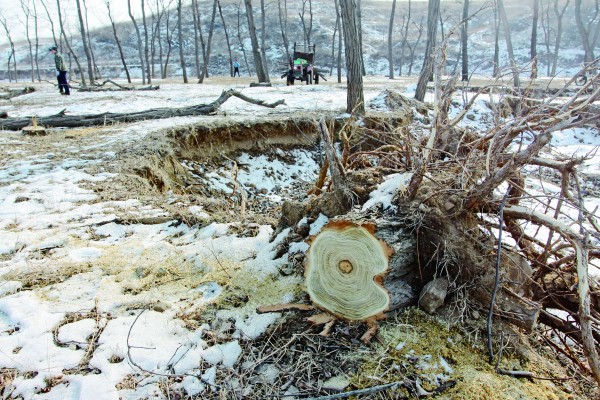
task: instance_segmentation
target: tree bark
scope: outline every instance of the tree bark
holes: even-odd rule
[[[339,30],[338,42],[337,63],[337,82],[340,83],[342,82],[342,60],[341,53],[342,55],[343,32],[343,28],[340,23]],[[339,5],[340,0],[335,0],[335,2],[337,17],[341,24],[341,14],[340,3]]]
[[[194,51],[195,59],[196,73],[199,83],[201,83],[203,75],[202,74],[202,69],[200,66],[200,46],[199,35],[202,35],[199,18],[199,12],[197,4],[197,0],[192,0],[191,4],[194,28]],[[203,59],[205,59],[205,50],[204,43],[202,43],[202,47]]]
[[[88,44],[88,46],[90,53],[95,76],[99,78],[101,77],[101,74],[96,62],[95,55],[93,49],[90,33],[88,18],[88,12],[86,0],[83,0],[83,5],[85,12],[86,39]]]
[[[431,80],[433,74],[434,54],[434,50],[436,39],[440,4],[440,0],[430,0],[428,3],[427,39],[423,65],[421,71],[417,85],[416,91],[414,96],[416,100],[423,101],[424,99],[427,87],[427,83]]]
[[[33,2],[33,8],[34,12],[33,15],[34,23],[35,45],[35,65],[37,76],[38,82],[42,81],[41,80],[40,70],[39,65],[39,39],[38,22],[38,18],[36,2]]]
[[[388,53],[389,75],[389,79],[394,79],[394,70],[393,47],[393,33],[394,21],[396,5],[396,0],[393,0],[392,5],[388,30]]]
[[[244,60],[249,76],[252,76],[252,74],[245,49],[244,43],[242,39],[241,30],[241,18],[240,7],[241,6],[237,5],[237,37],[239,42],[240,48],[243,54]]]
[[[537,56],[537,32],[539,16],[539,0],[533,0],[533,6],[532,29],[531,33],[530,52],[530,59],[533,61]]]
[[[116,26],[112,15],[109,1],[106,1],[106,5],[107,7],[109,20],[111,24],[114,38],[118,49],[120,58],[127,77],[128,83],[131,83],[131,78],[120,41],[118,37]]]
[[[266,16],[265,1],[261,0],[261,47],[260,45],[261,53],[261,57],[265,73],[268,78],[268,70],[269,72],[268,61],[266,55]]]
[[[347,79],[348,86],[347,91],[347,105],[346,112],[352,114],[365,115],[363,83],[363,69],[359,35],[357,8],[356,0],[340,0],[340,5],[345,47]]]
[[[204,66],[201,81],[205,77],[209,77],[208,67],[210,62],[211,48],[212,41],[214,30],[214,26],[216,15],[217,4],[217,0],[213,0],[213,5],[209,30],[206,48],[206,53],[204,61]]]

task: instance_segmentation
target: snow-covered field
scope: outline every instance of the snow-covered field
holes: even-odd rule
[[[224,89],[235,87],[250,97],[268,101],[284,99],[286,104],[275,109],[261,108],[234,98],[225,103],[217,116],[171,119],[89,129],[53,130],[48,137],[32,137],[0,130],[0,365],[4,397],[30,399],[118,399],[167,398],[166,379],[177,374],[180,378],[168,387],[191,396],[212,389],[218,369],[234,367],[243,355],[243,341],[261,336],[280,314],[256,314],[256,306],[294,301],[300,293],[301,278],[295,274],[283,276],[278,272],[287,264],[287,256],[275,259],[276,248],[287,232],[283,231],[272,241],[273,226],[257,224],[250,233],[240,234],[239,224],[212,222],[210,212],[171,193],[165,194],[165,204],[181,202],[181,207],[206,220],[206,224],[192,226],[172,220],[159,223],[134,223],[170,215],[164,208],[128,193],[121,193],[121,199],[105,200],[98,194],[122,173],[112,167],[119,162],[122,151],[147,143],[150,136],[177,126],[210,123],[215,120],[238,122],[255,118],[289,116],[301,111],[318,116],[320,112],[344,113],[346,85],[329,82],[323,85],[287,87],[279,83],[271,88],[248,88],[246,79],[196,85],[161,83],[161,90],[144,92],[80,93],[62,97],[48,85],[38,85],[35,93],[0,102],[0,109],[11,116],[48,115],[66,109],[68,114],[135,111],[158,107],[176,107],[212,102]],[[296,162],[287,164],[258,155],[243,154],[236,160],[241,167],[238,181],[246,188],[253,186],[275,203],[283,200],[273,190],[292,185],[295,180],[311,181],[318,173],[318,165],[309,152],[298,150],[292,155]],[[555,135],[554,150],[564,154],[594,152],[600,143],[597,130],[562,131]],[[368,102],[384,89],[403,91],[414,82],[369,77],[365,98]],[[232,191],[225,171],[215,170],[204,175],[215,190]],[[483,97],[466,121],[480,127],[489,123],[484,116],[488,112]],[[582,171],[597,178],[600,156],[593,155]],[[380,201],[393,194],[393,190],[382,188]],[[311,233],[316,233],[325,220],[319,218]],[[590,196],[588,202],[600,206],[600,199]]]

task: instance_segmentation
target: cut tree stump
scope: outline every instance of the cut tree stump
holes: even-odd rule
[[[359,225],[346,221],[332,221],[312,240],[306,256],[305,275],[306,289],[313,303],[318,307],[342,319],[353,321],[366,321],[383,315],[390,305],[390,296],[383,284],[384,276],[389,268],[389,259],[393,251],[387,244],[374,236],[374,225]]]
[[[108,125],[118,123],[126,123],[154,119],[160,119],[185,116],[191,116],[210,115],[215,114],[218,108],[231,97],[237,97],[247,102],[265,107],[274,108],[279,105],[285,104],[284,100],[279,100],[273,103],[267,103],[263,101],[250,98],[235,90],[229,89],[221,94],[216,100],[211,103],[179,108],[159,108],[136,112],[122,113],[114,113],[108,112],[100,114],[86,115],[65,115],[67,110],[62,110],[57,114],[39,118],[39,123],[47,127],[84,127]],[[23,118],[8,118],[0,121],[0,129],[7,130],[20,130],[29,125],[32,117],[27,117]]]
[[[43,136],[47,134],[45,127],[38,125],[38,121],[36,117],[32,118],[31,125],[27,126],[22,129],[22,133],[27,135],[36,136]]]

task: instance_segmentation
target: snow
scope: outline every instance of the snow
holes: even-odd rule
[[[0,133],[0,146],[7,156],[0,163],[0,368],[16,368],[20,374],[9,386],[13,397],[59,399],[131,399],[160,396],[160,379],[153,374],[180,374],[183,378],[176,386],[192,397],[214,385],[220,369],[235,368],[244,354],[243,342],[261,337],[281,316],[277,313],[257,314],[256,306],[294,301],[301,277],[282,277],[278,271],[288,261],[284,258],[275,259],[278,245],[286,239],[289,229],[280,232],[272,241],[273,227],[260,224],[255,236],[242,237],[230,232],[231,224],[212,221],[210,211],[198,205],[185,205],[193,215],[206,219],[208,226],[169,222],[155,224],[119,223],[121,216],[152,217],[167,215],[167,211],[154,202],[124,194],[119,198],[103,197],[94,190],[99,183],[113,182],[119,176],[112,167],[122,150],[144,144],[152,134],[197,123],[242,122],[261,116],[288,116],[301,111],[342,113],[345,107],[345,85],[331,85],[242,89],[244,93],[269,102],[284,98],[287,106],[268,111],[233,98],[226,102],[217,116],[180,118],[98,128],[98,134],[76,133],[82,137],[52,147],[9,132]],[[217,85],[178,85],[166,83],[159,91],[104,95],[84,93],[58,98],[52,89],[44,89],[0,106],[11,115],[52,114],[65,107],[70,114],[139,110],[153,107],[189,105],[213,101],[224,87]],[[311,150],[277,151],[278,159],[254,152],[242,152],[234,159],[239,169],[237,180],[245,191],[254,187],[275,203],[284,199],[275,192],[292,187],[296,181],[314,182],[319,166]],[[556,132],[552,144],[552,158],[578,153],[591,155],[582,168],[587,175],[597,176],[599,134],[592,128]],[[362,208],[380,207],[392,213],[394,199],[410,181],[410,172],[387,175]],[[238,306],[217,307],[212,320],[200,320],[196,326],[187,325],[194,315],[236,293],[227,275],[250,288]],[[207,171],[203,176],[210,187],[231,194],[234,185],[230,166]],[[481,96],[466,123],[482,131],[487,128],[487,97]],[[404,82],[371,78],[365,99],[373,99],[385,86],[402,91]],[[77,367],[84,360],[91,338],[97,341],[88,364],[96,373],[62,373],[65,369]],[[556,192],[560,188],[547,182],[542,185],[531,180],[532,195]],[[310,235],[316,235],[330,220],[322,214],[310,226]],[[144,383],[128,389],[116,389],[132,375]],[[307,251],[307,242],[291,242],[289,253]],[[207,340],[223,326],[231,328],[217,343]],[[600,199],[590,195],[585,198],[590,209],[600,205]],[[61,376],[63,383],[47,389],[46,381]],[[450,374],[452,368],[442,357],[436,364]],[[200,166],[189,162],[187,166],[200,176]],[[53,281],[45,286],[36,286],[36,278]],[[33,378],[25,379],[23,372],[38,372]]]

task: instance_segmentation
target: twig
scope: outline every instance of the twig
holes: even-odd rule
[[[330,400],[347,398],[353,396],[363,395],[376,393],[382,391],[393,388],[400,385],[404,384],[403,380],[391,383],[368,388],[351,391],[342,393],[324,396],[318,397],[307,398],[306,400]]]
[[[561,381],[565,381],[574,379],[575,378],[567,377],[556,378],[550,377],[541,377],[534,374],[528,371],[512,371],[501,369],[497,369],[497,372],[502,375],[506,375],[511,376],[517,378],[525,378],[541,380]]]

